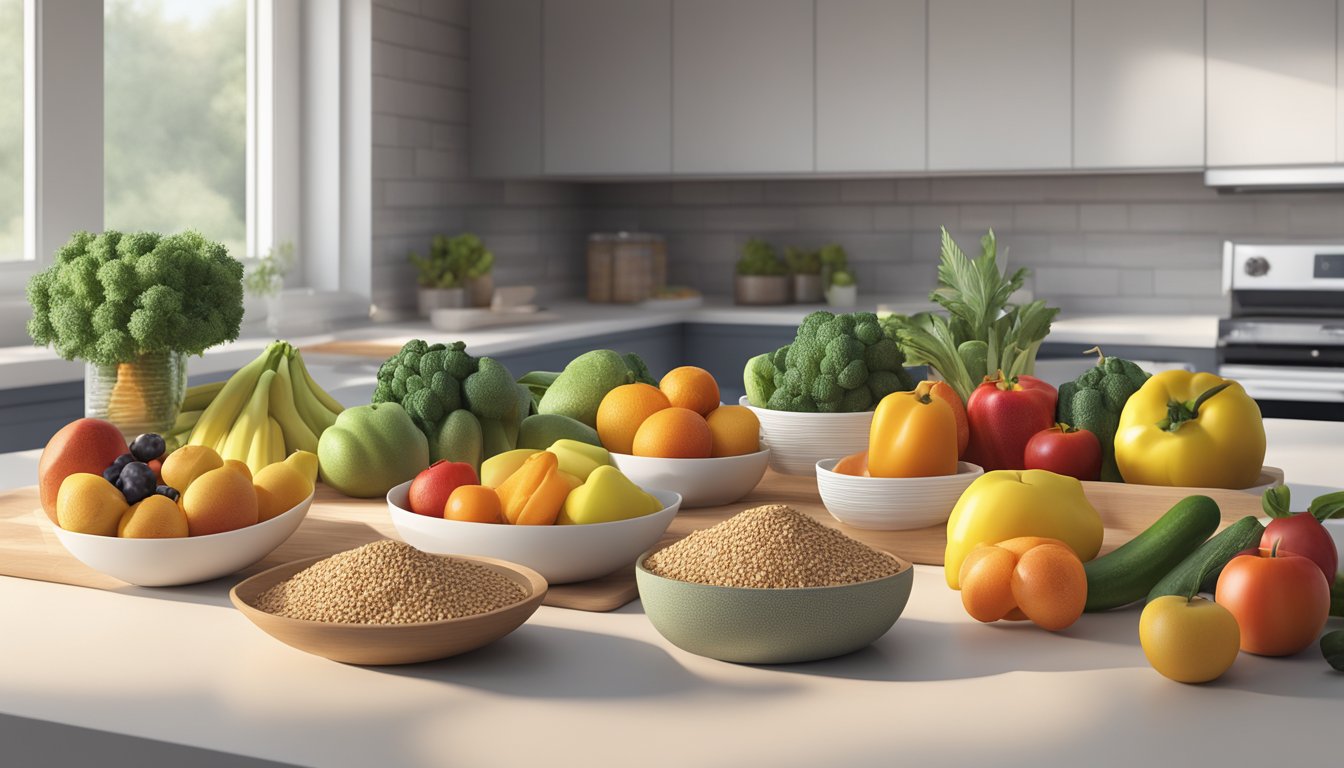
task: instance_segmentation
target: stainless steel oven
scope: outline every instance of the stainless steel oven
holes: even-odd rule
[[[1344,245],[1269,245],[1225,243],[1224,250],[1224,288],[1231,296],[1230,317],[1220,322],[1220,375],[1238,380],[1259,403],[1264,416],[1344,421]]]

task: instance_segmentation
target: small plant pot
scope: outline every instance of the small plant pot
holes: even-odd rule
[[[427,318],[435,309],[450,308],[462,308],[468,306],[467,293],[465,289],[461,287],[441,289],[420,287],[417,294],[419,315]]]
[[[852,307],[856,305],[857,301],[857,285],[839,286],[832,285],[826,292],[826,298],[829,305],[837,307]]]
[[[788,275],[736,275],[734,286],[735,303],[745,305],[774,305],[785,304],[790,301],[790,280]]]
[[[824,301],[824,293],[822,279],[820,274],[795,274],[791,276],[793,285],[793,299],[795,303],[806,304],[820,303]]]
[[[491,307],[494,291],[493,275],[488,273],[478,277],[466,277],[464,286],[468,300],[468,305],[472,307]]]

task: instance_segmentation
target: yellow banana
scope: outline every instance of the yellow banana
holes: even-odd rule
[[[334,423],[336,416],[318,400],[308,385],[301,360],[297,357],[289,357],[289,364],[295,405],[303,420],[310,428],[314,435],[320,437],[323,431]]]
[[[227,380],[192,386],[187,389],[181,407],[182,411],[197,411],[204,410],[215,398],[227,383]]]
[[[298,350],[293,348],[290,359],[297,361],[297,365],[307,385],[317,400],[328,410],[337,415],[344,410],[344,406],[317,384],[309,372]]]
[[[245,461],[249,469],[254,476],[263,468],[270,463],[272,451],[272,435],[270,427],[270,418],[266,417],[258,431],[253,437],[248,449]]]
[[[270,431],[271,435],[270,444],[271,451],[269,457],[268,463],[272,463],[283,462],[287,454],[287,445],[285,441],[282,429],[276,418],[270,416],[269,423]]]
[[[296,407],[290,369],[288,365],[279,365],[270,385],[269,402],[270,414],[278,423],[283,433],[285,451],[302,450],[316,453],[318,440],[316,436],[300,415]]]
[[[274,370],[266,370],[260,376],[256,386],[244,410],[228,433],[223,449],[219,454],[225,459],[234,459],[247,462],[252,444],[259,439],[269,440],[268,409],[270,383],[276,374]]]
[[[273,369],[282,352],[281,345],[272,344],[266,351],[235,373],[224,385],[200,416],[186,444],[207,446],[220,450],[228,434],[254,392],[259,378],[264,371]]]

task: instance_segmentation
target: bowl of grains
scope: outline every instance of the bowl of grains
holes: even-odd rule
[[[703,656],[737,663],[770,664],[801,662],[834,657],[866,647],[890,630],[907,604],[913,581],[912,565],[890,554],[870,547],[787,506],[773,505],[748,510],[641,557],[636,564],[636,578],[645,613],[659,633],[679,648]]]
[[[833,518],[852,527],[871,530],[913,530],[946,523],[954,506],[967,487],[985,472],[980,466],[966,462],[958,462],[958,472],[950,475],[903,478],[871,477],[838,473],[834,471],[839,459],[817,461],[816,468],[818,491],[824,505]]]
[[[406,664],[446,658],[482,647],[512,632],[532,615],[545,597],[548,585],[542,575],[524,566],[485,557],[449,557],[424,553],[404,543],[385,539],[333,555],[308,558],[278,566],[244,580],[230,591],[231,601],[247,618],[266,633],[292,647],[339,662],[364,665]]]

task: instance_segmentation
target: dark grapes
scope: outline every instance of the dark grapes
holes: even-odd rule
[[[136,437],[130,445],[130,450],[135,459],[145,463],[159,458],[164,454],[166,445],[163,437],[154,433],[146,433]]]
[[[157,485],[157,480],[153,471],[143,462],[134,461],[125,465],[121,470],[120,476],[116,482],[117,487],[121,490],[128,504],[135,504],[154,493]]]
[[[158,495],[164,496],[176,502],[180,499],[180,495],[179,491],[171,487],[164,485],[160,485],[156,487],[155,492]]]
[[[116,468],[119,471],[127,464],[135,460],[131,453],[126,453],[117,457],[111,466]]]
[[[102,475],[109,483],[116,484],[120,478],[121,470],[119,467],[114,464],[103,471]]]

